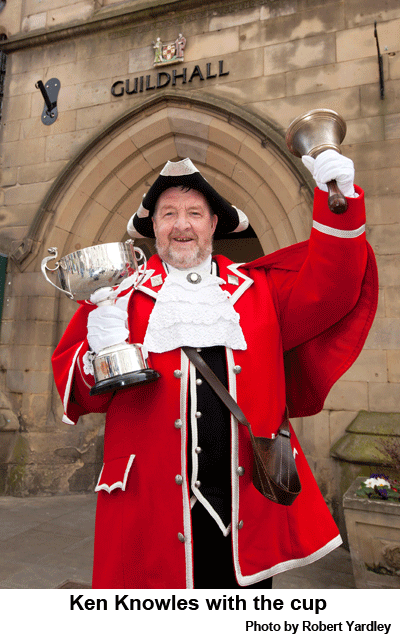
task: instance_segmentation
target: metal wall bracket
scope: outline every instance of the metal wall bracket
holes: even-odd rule
[[[374,27],[374,36],[376,40],[378,60],[379,72],[380,94],[380,99],[384,99],[385,95],[384,90],[384,78],[383,63],[382,56],[380,52],[379,42],[378,38],[377,29],[377,23],[375,20]]]
[[[34,241],[30,238],[26,237],[22,241],[18,242],[12,242],[12,252],[10,255],[11,258],[19,267],[22,263],[28,256],[32,251]]]
[[[61,84],[57,78],[51,78],[44,84],[40,79],[35,85],[41,92],[44,99],[45,103],[41,118],[42,123],[46,125],[52,125],[56,120],[58,115],[57,100]]]

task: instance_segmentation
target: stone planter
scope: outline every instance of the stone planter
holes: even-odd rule
[[[334,481],[336,492],[333,502],[334,508],[334,517],[342,536],[345,547],[349,548],[343,505],[343,495],[350,487],[357,476],[369,477],[373,473],[383,473],[399,479],[389,457],[381,450],[380,445],[385,441],[391,441],[395,444],[400,438],[400,413],[387,413],[360,411],[355,418],[347,427],[343,436],[334,443],[331,449],[331,456],[334,460]]]
[[[343,505],[353,569],[355,581],[357,588],[400,588],[400,503],[362,498],[356,495],[356,491],[365,478],[359,476],[344,495],[343,500]]]

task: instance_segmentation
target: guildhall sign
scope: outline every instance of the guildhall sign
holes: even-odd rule
[[[156,74],[141,75],[132,79],[120,80],[115,81],[110,89],[113,96],[118,97],[140,93],[151,90],[164,88],[170,85],[175,87],[179,79],[181,84],[191,83],[196,76],[201,81],[229,75],[229,71],[224,71],[223,60],[218,60],[218,68],[212,67],[213,63],[209,62],[205,63],[205,69],[201,69],[200,65],[195,65],[193,69],[189,72],[187,67],[182,68],[182,72],[178,73],[179,69],[173,69],[171,73],[164,71],[160,71]],[[163,67],[170,64],[181,63],[184,61],[184,51],[186,44],[186,39],[180,32],[178,38],[173,42],[163,44],[159,36],[153,44],[153,48],[155,51],[153,66],[158,67]]]

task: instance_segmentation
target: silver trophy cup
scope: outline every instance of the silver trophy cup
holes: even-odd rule
[[[147,264],[146,257],[141,249],[134,246],[132,239],[122,243],[111,243],[87,247],[60,258],[52,269],[48,265],[49,261],[57,259],[58,253],[57,248],[48,248],[50,256],[43,259],[41,265],[42,272],[49,283],[75,301],[88,300],[94,292],[102,288],[106,296],[98,305],[112,305],[126,282],[126,287],[137,286],[145,276]],[[144,357],[141,345],[123,342],[104,349],[92,357],[95,384],[90,391],[90,395],[100,394],[135,384],[150,382],[160,377],[159,373],[149,367]],[[48,276],[48,272],[57,273],[60,286],[56,285]]]

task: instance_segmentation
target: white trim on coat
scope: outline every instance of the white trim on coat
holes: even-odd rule
[[[239,584],[244,587],[257,583],[263,580],[274,576],[295,568],[306,566],[322,558],[342,544],[342,539],[340,535],[338,535],[325,545],[313,553],[302,558],[294,559],[279,563],[268,569],[250,576],[240,576]]]
[[[69,425],[74,425],[77,423],[73,421],[65,414],[64,414],[62,418],[62,422]]]
[[[157,298],[158,293],[150,288],[144,285],[149,280],[156,270],[154,269],[149,269],[151,270],[147,270],[145,276],[137,287],[136,289],[154,298]]]
[[[232,273],[241,279],[244,279],[240,285],[230,297],[231,303],[234,305],[237,301],[243,294],[254,282],[252,278],[242,273],[237,269],[244,263],[235,263],[228,266],[227,267]]]
[[[194,589],[193,572],[193,554],[192,539],[191,516],[191,503],[189,495],[189,487],[187,477],[187,459],[186,455],[187,437],[187,390],[189,379],[189,359],[181,348],[181,368],[182,376],[180,380],[180,418],[182,422],[181,430],[181,474],[183,479],[182,488],[183,510],[183,529],[185,553],[186,575],[186,589]]]
[[[360,226],[358,229],[352,230],[346,230],[334,228],[320,223],[314,220],[313,223],[313,228],[325,234],[333,236],[340,238],[355,238],[361,236],[365,231],[365,225]]]
[[[238,431],[238,422],[231,412],[230,418],[231,422],[231,477],[232,499],[232,517],[231,526],[232,538],[233,560],[234,568],[237,580],[241,584],[242,577],[240,567],[238,553],[238,532],[239,492],[239,476],[237,472],[239,464],[239,457],[238,452],[239,448]],[[236,376],[233,371],[235,363],[232,349],[226,347],[228,384],[229,391],[235,402],[237,397],[236,386]]]
[[[84,343],[83,341],[75,352],[69,371],[68,376],[66,387],[64,393],[63,401],[64,413],[62,421],[67,424],[75,425],[76,423],[69,418],[67,414],[68,404],[70,399],[70,395],[73,377],[74,370],[76,361],[80,351]]]
[[[100,484],[102,476],[106,463],[104,463],[101,471],[99,477],[97,484],[94,491],[98,493],[101,489],[111,493],[114,489],[119,488],[123,491],[125,491],[127,480],[131,466],[135,457],[135,454],[130,454],[124,473],[123,479],[115,482],[111,486],[104,482],[104,483]]]
[[[92,388],[92,385],[91,385],[86,381],[84,372],[83,372],[80,360],[79,361],[79,357],[77,360],[77,366],[81,375],[82,380],[86,386],[89,390]]]
[[[200,504],[196,506],[204,506],[210,516],[214,519],[224,536],[227,537],[230,532],[230,525],[225,526],[220,516],[208,500],[195,485],[198,478],[198,454],[195,453],[195,449],[198,445],[198,423],[195,415],[197,411],[197,396],[196,373],[196,368],[192,362],[190,362],[189,384],[191,401],[191,405],[190,422],[192,439],[192,449],[190,450],[192,461],[192,474],[190,478],[192,492]]]

